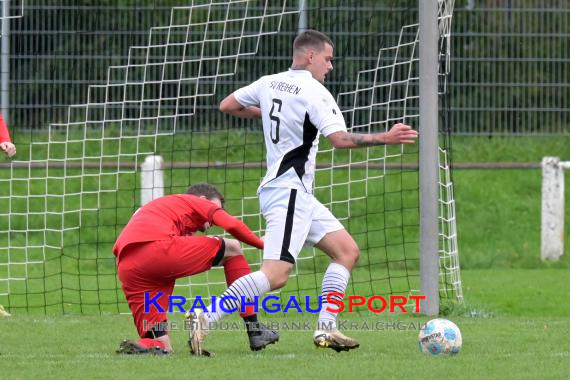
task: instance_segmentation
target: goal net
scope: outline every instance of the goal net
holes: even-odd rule
[[[262,129],[256,121],[234,120],[217,112],[217,104],[225,95],[265,74],[286,70],[290,62],[291,45],[297,30],[299,17],[307,17],[308,26],[328,33],[335,42],[335,68],[327,84],[343,111],[348,129],[354,132],[376,132],[388,130],[396,121],[418,127],[419,62],[417,10],[393,1],[363,2],[363,6],[342,7],[343,2],[330,1],[332,6],[312,7],[310,0],[305,11],[299,12],[298,1],[197,0],[186,6],[172,7],[168,25],[154,27],[149,31],[147,44],[129,48],[123,65],[108,67],[105,85],[89,85],[85,103],[69,106],[67,119],[34,133],[27,150],[19,148],[18,159],[0,174],[0,302],[11,311],[68,312],[123,312],[128,310],[117,279],[112,246],[117,236],[141,201],[141,193],[183,193],[190,183],[211,182],[225,194],[227,211],[242,218],[256,233],[263,235],[264,225],[255,191],[265,171]],[[418,146],[387,146],[349,151],[334,150],[322,138],[314,194],[339,218],[358,243],[362,256],[352,275],[349,293],[364,295],[419,294],[419,243]],[[442,109],[440,160],[440,298],[453,302],[462,301],[446,118]],[[284,295],[318,295],[323,274],[329,261],[322,253],[307,248],[301,254],[289,284],[280,292]],[[175,292],[188,297],[217,295],[225,289],[223,270],[215,270],[178,281]],[[449,61],[449,42],[453,0],[440,0],[440,95],[445,96]],[[262,252],[244,246],[244,252],[254,271],[260,267]],[[160,155],[163,166],[141,170],[141,165],[150,155]],[[164,177],[164,183],[141,184],[149,169],[153,178]]]

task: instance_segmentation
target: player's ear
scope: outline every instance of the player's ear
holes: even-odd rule
[[[310,49],[307,52],[307,61],[308,59],[309,63],[312,63],[313,62],[314,54],[314,50]]]

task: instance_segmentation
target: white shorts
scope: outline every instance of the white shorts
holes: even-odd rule
[[[304,244],[315,245],[328,233],[344,229],[343,225],[335,218],[328,208],[323,205],[311,194],[294,189],[266,187],[260,190],[259,195],[261,210],[266,221],[266,232],[264,240],[264,250],[263,259],[287,261],[294,264]]]

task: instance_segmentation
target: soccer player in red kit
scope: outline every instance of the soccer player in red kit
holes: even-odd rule
[[[113,252],[117,258],[118,275],[140,337],[138,341],[123,341],[117,352],[130,354],[137,353],[152,353],[159,354],[172,352],[172,348],[168,332],[154,326],[166,326],[167,314],[150,305],[148,313],[144,313],[145,291],[152,300],[160,292],[164,293],[157,301],[163,310],[168,310],[169,296],[172,294],[176,279],[204,272],[217,265],[223,265],[228,286],[240,277],[249,274],[251,270],[241,250],[240,243],[234,239],[227,239],[215,236],[194,236],[195,231],[205,231],[212,225],[219,226],[239,240],[262,250],[265,243],[241,221],[227,213],[223,208],[224,197],[214,186],[207,184],[197,184],[190,187],[186,194],[169,195],[153,200],[136,211],[119,236],[113,248]],[[246,313],[240,314],[246,323],[251,350],[258,350],[279,340],[277,333],[263,328],[257,321],[257,316],[250,308]]]
[[[16,148],[11,141],[10,136],[3,117],[0,112],[0,150],[8,157],[13,157],[16,153]]]

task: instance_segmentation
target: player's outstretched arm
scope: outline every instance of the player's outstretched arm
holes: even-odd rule
[[[336,149],[346,149],[373,146],[377,145],[408,144],[415,143],[417,136],[417,132],[407,125],[401,123],[397,123],[387,132],[368,134],[364,134],[344,132],[335,132],[328,136],[329,140]]]
[[[233,116],[243,118],[252,118],[257,119],[261,118],[261,111],[259,107],[245,107],[238,102],[235,97],[233,93],[223,99],[221,103],[220,102],[219,110],[224,113],[227,113]]]
[[[255,247],[259,249],[263,249],[265,243],[258,236],[253,233],[245,223],[229,214],[224,209],[217,209],[213,215],[212,220],[213,224],[222,228],[237,239],[247,244]]]

